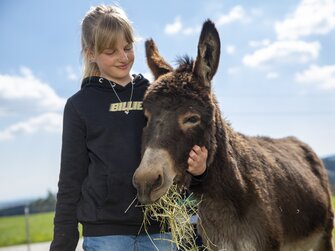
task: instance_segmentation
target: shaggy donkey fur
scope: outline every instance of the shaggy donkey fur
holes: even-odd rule
[[[199,187],[194,187],[195,194],[202,199],[199,208],[200,221],[197,227],[207,246],[214,250],[242,251],[299,250],[333,251],[332,243],[333,215],[327,173],[321,161],[309,146],[293,137],[274,139],[266,137],[249,137],[234,131],[226,120],[222,118],[216,99],[211,89],[211,81],[218,67],[220,52],[220,39],[214,24],[209,20],[204,23],[199,42],[197,59],[193,61],[187,58],[180,61],[179,67],[175,70],[160,56],[154,42],[150,40],[146,42],[148,63],[156,79],[148,89],[143,104],[148,123],[143,132],[143,156],[141,164],[134,174],[133,183],[138,190],[138,199],[144,203],[151,203],[160,197],[175,182],[182,185],[189,184],[190,176],[186,171],[188,154],[194,144],[206,146],[209,152],[207,163],[208,174]]]

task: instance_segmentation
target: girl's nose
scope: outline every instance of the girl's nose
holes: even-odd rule
[[[128,60],[128,56],[126,52],[125,51],[121,51],[119,56],[119,60],[122,61],[127,61]]]

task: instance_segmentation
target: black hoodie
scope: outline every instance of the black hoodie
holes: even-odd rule
[[[116,84],[113,91],[112,85],[114,84],[106,79],[98,77],[90,77],[83,80],[81,90],[67,100],[64,111],[60,178],[59,178],[56,211],[54,222],[54,237],[50,250],[74,251],[78,241],[78,222],[83,223],[83,236],[126,235],[137,235],[141,227],[143,216],[142,209],[133,204],[127,212],[125,211],[136,196],[136,190],[132,184],[132,176],[140,161],[140,154],[142,130],[146,123],[142,108],[142,100],[149,83],[142,75],[135,75],[134,80],[133,92],[131,100],[132,82],[124,86]],[[156,222],[152,222],[149,233],[159,233],[159,224]]]

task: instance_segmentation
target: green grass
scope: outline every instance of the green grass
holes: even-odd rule
[[[9,217],[0,217],[0,247],[5,246],[22,244],[27,243],[26,233],[25,216],[11,216]],[[30,234],[30,238],[31,242],[36,242],[51,241],[53,234],[53,222],[54,212],[50,212],[48,213],[32,214],[29,218]]]
[[[9,217],[0,217],[0,247],[13,245],[17,245],[27,243],[25,228],[25,216],[11,216]],[[47,213],[33,214],[29,216],[30,234],[30,239],[32,243],[36,242],[40,242],[51,241],[53,236],[53,222],[54,212]],[[334,210],[335,208],[335,196],[333,196],[332,201]],[[335,237],[335,229],[333,234]],[[81,231],[81,225],[80,227],[80,233]]]

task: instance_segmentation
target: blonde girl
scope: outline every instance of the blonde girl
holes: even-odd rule
[[[129,208],[136,195],[136,190],[132,185],[132,175],[140,163],[141,155],[140,151],[142,130],[146,122],[142,108],[142,100],[149,83],[141,74],[131,75],[130,72],[135,58],[133,46],[134,42],[134,33],[130,22],[122,9],[114,6],[100,5],[89,10],[82,22],[82,32],[81,41],[83,61],[83,78],[81,88],[78,92],[68,99],[64,109],[61,161],[61,165],[58,188],[56,212],[54,222],[54,238],[51,244],[50,251],[75,251],[79,237],[78,223],[82,223],[84,240],[83,247],[85,251],[130,250],[170,250],[174,248],[169,240],[170,234],[161,235],[159,222],[152,222],[148,230],[150,237],[141,229],[143,217],[142,209],[133,205]],[[197,146],[190,150],[189,165],[189,172],[194,175],[202,175],[206,169],[207,149]]]

